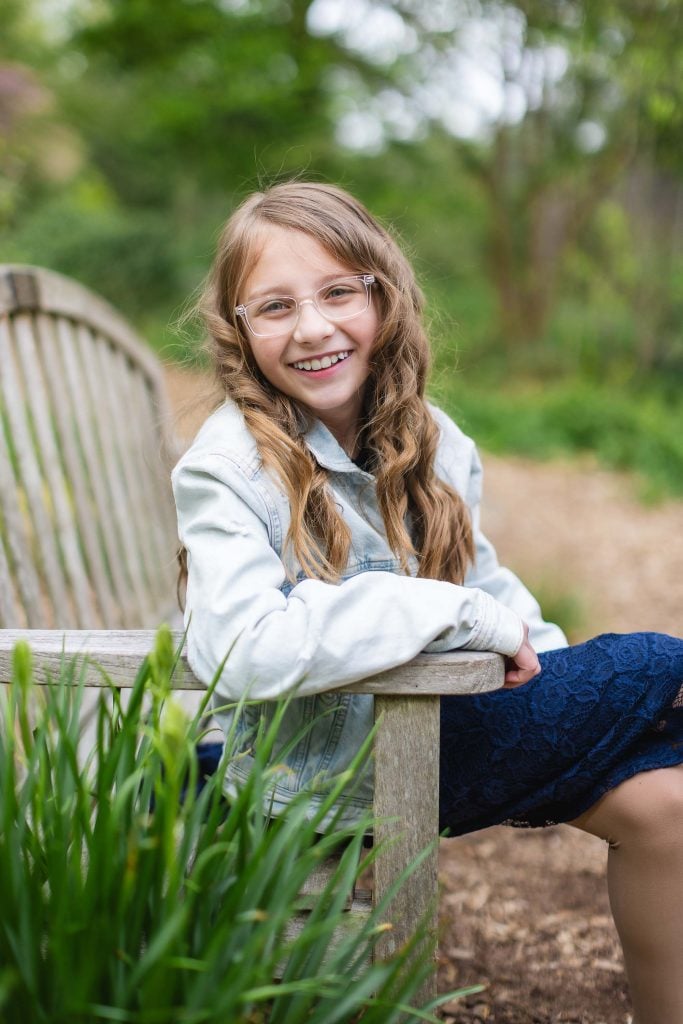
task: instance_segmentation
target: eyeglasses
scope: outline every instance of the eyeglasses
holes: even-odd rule
[[[370,287],[375,281],[375,276],[367,274],[340,278],[320,288],[311,297],[298,300],[291,296],[281,295],[270,296],[235,306],[234,314],[243,318],[251,333],[257,337],[274,337],[292,332],[298,324],[302,306],[309,302],[323,318],[334,323],[347,320],[360,315],[368,309],[370,298]]]

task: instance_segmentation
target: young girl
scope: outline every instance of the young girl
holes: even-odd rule
[[[225,400],[204,425],[173,473],[181,541],[186,551],[186,614],[189,664],[207,684],[221,671],[215,698],[223,705],[244,695],[266,702],[296,690],[285,724],[285,739],[312,723],[290,752],[275,793],[276,809],[324,772],[335,775],[351,761],[372,725],[372,697],[339,693],[340,686],[408,661],[421,651],[492,650],[507,657],[505,688],[491,694],[442,700],[441,825],[453,835],[503,822],[536,826],[566,821],[609,842],[609,897],[624,951],[638,1024],[683,1024],[683,727],[679,693],[683,684],[683,640],[656,634],[610,635],[570,648],[558,627],[544,622],[535,599],[505,567],[479,528],[481,468],[472,442],[424,396],[430,354],[421,316],[422,299],[410,266],[391,237],[353,197],[336,187],[293,181],[250,196],[227,222],[200,306]],[[369,808],[371,780],[365,778],[347,812],[352,816]],[[230,767],[228,792],[250,772],[248,755]],[[244,712],[237,728],[249,730],[266,707]]]

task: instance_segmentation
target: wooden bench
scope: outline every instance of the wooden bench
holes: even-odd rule
[[[130,687],[142,660],[153,646],[154,628],[171,617],[174,606],[176,530],[170,490],[169,461],[172,450],[161,370],[153,356],[114,310],[74,282],[48,271],[27,267],[0,267],[0,642],[0,684],[9,681],[12,649],[20,637],[32,646],[38,676],[57,667],[62,656],[82,655],[104,667],[117,686]],[[412,936],[420,920],[427,919],[436,955],[439,732],[439,695],[480,692],[501,686],[504,666],[498,655],[455,652],[442,655],[421,655],[412,662],[344,689],[375,694],[375,715],[381,719],[374,748],[375,770],[374,814],[378,821],[376,840],[395,839],[375,862],[373,901],[378,902],[428,843],[434,848],[398,892],[389,910],[393,928],[383,936],[379,955],[389,956]],[[183,659],[175,685],[190,692],[202,688]],[[369,911],[368,900],[358,899],[349,909],[350,920]],[[92,666],[85,677],[92,687],[102,685],[101,673]],[[435,994],[435,975],[419,996],[423,1000]]]

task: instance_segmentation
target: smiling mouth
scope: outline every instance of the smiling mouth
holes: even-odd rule
[[[351,352],[346,351],[331,355],[313,359],[295,362],[291,364],[296,370],[315,371],[328,368],[348,358]]]

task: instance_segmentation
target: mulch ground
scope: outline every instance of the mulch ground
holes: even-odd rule
[[[609,911],[605,882],[606,845],[567,826],[538,830],[523,830],[501,827],[441,843],[440,872],[442,885],[439,987],[440,992],[481,984],[483,991],[446,1003],[440,1015],[451,1024],[630,1024],[629,1001],[617,937]]]

